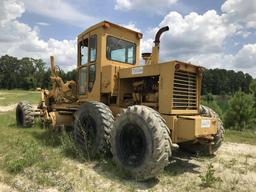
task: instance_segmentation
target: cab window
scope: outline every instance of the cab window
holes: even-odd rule
[[[88,90],[91,91],[93,87],[93,85],[95,81],[95,75],[96,71],[95,64],[91,64],[89,67],[89,79]]]
[[[80,67],[79,74],[79,92],[80,94],[84,94],[86,92],[87,86],[87,68],[86,66],[81,68]]]
[[[81,95],[86,93],[89,91],[90,93],[92,89],[95,81],[96,75],[96,68],[95,63],[96,65],[97,52],[97,48],[96,50],[97,44],[97,36],[95,35],[93,35],[88,38],[80,42],[80,60],[79,79],[79,92]]]
[[[107,51],[106,56],[107,54],[107,59],[120,62],[131,64],[135,64],[136,60],[136,46],[135,44],[128,41],[123,40],[115,37],[109,36],[107,38]]]
[[[88,39],[86,39],[80,42],[80,53],[81,59],[80,57],[81,63],[79,64],[83,65],[87,64],[88,60]]]
[[[90,37],[89,46],[90,46],[89,53],[90,58],[89,56],[89,58],[90,62],[94,62],[96,59],[96,50],[97,42],[96,35],[94,35]]]

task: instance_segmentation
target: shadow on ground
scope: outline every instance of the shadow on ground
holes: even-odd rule
[[[175,150],[173,153],[173,155],[170,161],[170,163],[165,169],[165,173],[171,176],[175,176],[183,174],[188,172],[191,173],[196,173],[194,174],[200,173],[195,169],[199,168],[199,165],[195,164],[190,161],[194,156],[193,156],[190,154],[183,152],[179,150]]]
[[[143,190],[152,188],[159,183],[159,180],[156,178],[141,182],[135,180],[128,177],[117,168],[111,158],[106,159],[98,159],[94,161],[95,165],[93,168],[95,172],[103,177],[115,182],[119,183],[128,187],[133,186],[134,189],[138,189]],[[176,150],[174,152],[169,165],[165,168],[164,173],[166,175],[175,177],[183,174],[188,172],[198,174],[197,168],[200,166],[189,161],[193,158],[196,158],[187,153]],[[62,143],[61,138],[61,132],[55,132],[51,130],[43,130],[39,132],[37,131],[31,131],[30,134],[43,145],[50,147],[56,148],[57,147],[61,147]],[[75,156],[73,151],[69,151],[73,149],[72,147],[62,154],[66,157],[75,160],[80,163],[86,162],[90,162],[89,160],[80,156]]]
[[[104,177],[109,179],[114,180],[127,186],[131,186],[131,185],[136,189],[144,190],[152,188],[159,183],[159,179],[156,178],[141,182],[142,181],[137,181],[128,177],[123,173],[116,167],[112,160],[106,160],[98,163],[94,166],[94,170],[100,175]],[[188,172],[198,174],[197,168],[199,168],[199,165],[195,164],[190,161],[193,157],[189,154],[176,150],[173,154],[173,155],[170,161],[170,164],[165,168],[164,173],[165,175],[174,177]]]
[[[52,131],[53,130],[44,130],[46,131],[39,132],[35,131],[31,131],[30,134],[43,145],[49,147],[59,147],[61,144],[61,137],[60,133]]]
[[[129,176],[122,172],[117,167],[111,159],[106,159],[108,160],[103,160],[96,163],[96,164],[93,168],[98,174],[108,179],[117,183],[119,183],[128,187],[131,187],[131,185],[133,189],[137,189],[144,190],[152,188],[159,183],[159,179],[155,178],[149,179],[145,181],[138,181],[135,179],[130,178]]]

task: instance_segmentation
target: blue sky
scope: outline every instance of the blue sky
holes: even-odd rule
[[[1,0],[0,5],[0,55],[8,54],[19,57],[27,57],[43,58],[47,63],[50,54],[54,54],[57,58],[58,63],[64,70],[70,70],[75,67],[76,59],[76,36],[81,32],[91,25],[101,21],[106,20],[137,30],[145,34],[141,46],[141,51],[150,51],[154,35],[157,29],[162,26],[167,25],[170,27],[170,31],[163,36],[163,40],[161,46],[161,60],[164,61],[175,59],[191,62],[198,65],[202,65],[208,68],[224,68],[247,72],[255,77],[256,75],[256,1],[252,0],[243,1],[241,0],[185,0],[106,0],[104,1],[94,0]]]
[[[107,20],[111,21],[115,23],[124,24],[133,23],[137,26],[143,31],[158,25],[164,17],[169,11],[177,11],[185,15],[191,12],[196,12],[201,14],[211,9],[216,9],[219,13],[221,5],[223,2],[222,0],[216,1],[209,0],[205,1],[195,0],[181,0],[166,9],[161,13],[147,12],[145,15],[145,11],[141,12],[141,10],[129,11],[123,11],[115,9],[116,0],[97,1],[91,0],[92,1],[81,0],[65,1],[70,3],[71,5],[80,12],[85,14],[95,16],[95,22],[98,22],[102,20]],[[46,40],[50,38],[54,38],[60,40],[70,38],[74,38],[79,33],[83,30],[87,28],[89,25],[94,23],[90,21],[81,23],[81,27],[76,25],[77,24],[72,25],[64,21],[56,20],[29,10],[22,15],[19,21],[29,24],[31,26],[37,26],[39,21],[50,25],[46,27],[40,27],[40,35],[42,39]]]

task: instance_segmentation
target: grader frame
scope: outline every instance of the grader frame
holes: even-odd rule
[[[140,41],[142,34],[107,21],[103,21],[89,28],[78,36],[77,41],[77,80],[64,83],[57,73],[54,57],[51,57],[52,81],[52,90],[42,90],[42,98],[38,107],[39,115],[44,123],[50,124],[53,129],[68,126],[78,126],[77,119],[87,113],[86,117],[91,116],[87,121],[97,127],[97,121],[90,114],[105,118],[104,113],[108,115],[109,122],[103,121],[98,125],[104,127],[106,140],[105,144],[117,145],[119,146],[111,146],[111,151],[119,166],[129,172],[134,177],[143,179],[155,176],[166,164],[162,162],[162,166],[155,166],[156,171],[147,172],[144,168],[139,169],[147,158],[143,156],[141,166],[130,162],[122,163],[121,156],[117,156],[120,146],[128,146],[127,153],[132,153],[129,146],[137,144],[135,148],[140,148],[141,145],[157,145],[152,135],[151,141],[143,139],[149,129],[157,131],[161,126],[165,148],[162,153],[170,153],[171,147],[179,144],[186,149],[191,149],[197,145],[203,146],[210,154],[220,146],[223,132],[220,121],[216,114],[204,107],[200,107],[200,99],[203,68],[189,63],[174,61],[159,63],[160,36],[163,32],[168,31],[168,27],[161,28],[156,35],[152,53],[143,53],[142,56],[145,61],[145,65],[140,65]],[[125,136],[109,141],[109,137],[118,137],[119,132],[114,131],[123,126],[127,130],[134,130],[126,133],[131,136]],[[148,158],[154,154],[154,149],[146,147],[135,153],[140,154],[149,153]],[[140,134],[139,128],[145,125],[144,134]],[[155,165],[161,163],[159,159],[153,159]],[[118,118],[115,123],[112,114],[116,118],[120,113],[122,117]],[[164,162],[168,161],[169,156],[164,158]],[[95,110],[95,106],[99,108],[100,113]],[[90,134],[97,135],[100,130]],[[145,118],[142,125],[141,121],[146,113]],[[92,129],[86,128],[86,122],[82,129]],[[131,128],[135,123],[137,128]],[[159,141],[159,148],[163,144]],[[157,140],[162,137],[156,136]],[[112,129],[113,134],[109,133]],[[86,137],[84,141],[90,138]],[[154,169],[150,167],[146,169]],[[103,145],[103,142],[98,145]]]

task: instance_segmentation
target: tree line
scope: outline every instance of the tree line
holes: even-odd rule
[[[15,89],[15,88],[28,90],[30,89],[34,89],[38,87],[45,88],[49,88],[50,84],[49,78],[51,73],[50,69],[43,60],[39,59],[27,58],[27,57],[20,59],[10,56],[7,55],[0,57],[0,88],[9,89]],[[236,72],[232,70],[218,69],[210,69],[204,71],[203,77],[202,88],[202,95],[206,95],[210,93],[214,95],[231,95],[240,90],[248,94],[250,92],[249,87],[253,79],[249,74],[241,72]],[[64,81],[71,80],[76,80],[76,70],[65,72],[62,69],[58,72]]]
[[[50,88],[50,80],[51,70],[42,59],[38,59],[28,58],[27,57],[20,59],[10,56],[7,55],[0,57],[0,89],[22,89],[29,90],[34,89],[38,87],[45,88]],[[65,72],[62,70],[60,70],[59,73],[61,77],[62,77],[64,81],[71,80],[75,79],[75,70],[69,72]]]
[[[213,109],[219,116],[223,120],[225,128],[233,129],[240,131],[247,130],[252,130],[256,131],[256,80],[252,80],[249,87],[249,93],[244,93],[241,89],[232,95],[213,95],[209,93],[202,97],[202,104],[207,106]]]
[[[205,70],[203,75],[202,90],[202,95],[206,95],[210,93],[214,95],[231,95],[235,93],[240,90],[245,93],[249,93],[251,91],[250,90],[249,86],[253,79],[252,76],[247,73],[244,73],[240,71],[236,72],[232,70],[218,69],[208,69],[210,70]]]

